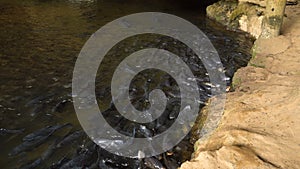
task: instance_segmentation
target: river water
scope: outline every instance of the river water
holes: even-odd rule
[[[229,85],[234,72],[239,68],[246,65],[250,57],[250,51],[253,40],[247,35],[240,32],[230,32],[223,27],[207,19],[203,11],[196,5],[187,5],[184,1],[158,0],[66,0],[0,0],[0,126],[1,130],[0,139],[0,168],[53,168],[66,167],[69,161],[69,168],[81,167],[112,168],[147,168],[162,165],[167,168],[173,168],[189,158],[193,150],[189,135],[178,145],[168,152],[148,160],[128,159],[113,155],[93,145],[85,135],[81,134],[62,146],[56,146],[67,134],[81,129],[73,107],[71,86],[73,69],[80,50],[91,34],[107,23],[122,16],[134,13],[152,11],[170,13],[186,19],[196,25],[209,37],[219,54],[223,64]],[[112,49],[107,55],[97,73],[96,94],[100,109],[107,110],[106,118],[112,123],[117,120],[116,130],[124,134],[130,135],[136,130],[135,137],[149,137],[162,132],[171,125],[176,115],[177,105],[180,100],[173,99],[174,105],[169,107],[166,116],[161,118],[161,122],[144,126],[133,124],[120,118],[111,104],[110,89],[110,82],[114,67],[121,61],[123,57],[135,51],[149,47],[159,47],[180,55],[192,68],[193,72],[197,77],[201,92],[201,98],[204,103],[210,95],[210,86],[205,85],[209,80],[201,63],[185,45],[166,37],[146,34],[138,37],[133,37],[125,40]],[[138,74],[132,83],[130,92],[133,104],[142,111],[150,106],[145,100],[145,93],[159,87],[170,93],[170,98],[179,92],[173,79],[163,73],[154,71],[150,72],[145,71]],[[48,135],[39,143],[28,145],[24,144],[24,136],[47,126],[59,125],[57,124],[69,124]],[[22,147],[20,151],[14,154],[18,145]],[[79,158],[84,152],[88,158]],[[79,162],[70,161],[78,157]],[[61,164],[56,163],[62,160]]]

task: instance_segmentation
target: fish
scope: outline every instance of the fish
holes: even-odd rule
[[[97,148],[97,146],[93,141],[89,140],[83,145],[81,146],[77,149],[77,152],[75,156],[67,162],[65,163],[60,167],[59,167],[60,169],[79,168],[86,168],[91,165],[91,161],[93,156],[96,152]]]
[[[20,169],[33,169],[38,167],[39,166],[51,156],[54,152],[56,148],[55,149],[56,142],[56,141],[54,142],[50,145],[49,146],[47,150],[41,155],[42,156],[36,159],[32,162],[23,166],[20,167]]]
[[[157,133],[161,133],[167,130],[168,128],[166,126],[162,125],[162,126],[157,127],[156,131]]]
[[[146,138],[148,137],[152,137],[154,135],[153,131],[149,129],[145,126],[143,125],[139,125],[139,127],[137,131],[137,136],[141,136],[140,137],[142,136]]]
[[[104,161],[103,159],[99,161],[98,164],[97,168],[104,169],[111,169],[111,167],[105,164],[105,159]],[[89,169],[92,169],[90,166]]]
[[[42,112],[45,106],[45,104],[39,104],[35,105],[35,106],[30,113],[30,116],[34,116],[41,112],[41,110]]]
[[[100,164],[100,162],[97,158],[97,161],[92,164],[88,167],[86,168],[91,169],[98,169],[99,167],[102,169],[106,167],[107,166],[103,163]],[[100,166],[101,164],[101,167]]]
[[[175,160],[170,158],[168,159],[167,160],[167,156],[164,152],[163,156],[163,160],[166,167],[166,168],[171,169],[175,169],[179,168],[179,166]]]
[[[51,126],[48,126],[44,128],[38,130],[30,134],[26,135],[23,139],[23,141],[32,141],[37,140],[41,138],[44,138],[45,136],[49,136],[55,132],[56,131],[64,127],[73,126],[69,123],[67,123],[67,124]]]
[[[47,127],[39,130],[33,133],[28,135],[23,138],[23,143],[22,143],[13,149],[8,155],[10,156],[14,156],[19,154],[19,153],[33,149],[44,143],[55,131],[62,128],[66,126],[70,126],[71,124],[68,123],[63,125],[49,126]]]
[[[69,161],[61,166],[60,169],[67,169],[80,167],[85,168],[83,167],[87,165],[87,162],[90,157],[93,153],[92,151],[88,150],[86,150],[86,151],[80,154]]]
[[[96,159],[95,163],[91,164],[88,168],[89,169],[99,169],[97,168],[106,169],[110,169],[110,167],[105,164],[105,160],[100,158],[102,157],[102,155],[101,150],[99,146],[96,147],[97,155],[97,161]]]
[[[85,133],[83,130],[80,130],[76,131],[72,133],[71,133],[66,136],[58,143],[56,147],[60,148],[61,147],[72,142],[73,141],[78,138],[84,136],[84,132]]]
[[[10,134],[17,134],[22,133],[26,130],[24,129],[10,129],[0,128],[0,135],[3,136]]]
[[[52,164],[49,168],[51,169],[55,169],[59,168],[63,165],[69,161],[70,161],[70,159],[66,157],[64,157],[58,161],[57,162]]]
[[[50,145],[48,147],[46,151],[41,155],[41,159],[44,160],[46,160],[50,158],[54,153],[56,149],[56,146],[57,140],[55,141]]]
[[[39,96],[31,100],[25,104],[25,107],[28,107],[33,105],[38,104],[47,99],[55,95],[56,94],[52,93],[50,94]]]
[[[40,158],[37,159],[30,163],[24,166],[21,166],[20,169],[32,169],[36,168],[41,165],[41,164],[43,160]]]
[[[169,91],[165,91],[165,94],[170,97],[177,98],[181,98],[181,96],[180,92]]]
[[[11,156],[14,156],[19,154],[19,153],[33,149],[38,146],[42,144],[48,137],[43,137],[45,138],[35,141],[26,141],[17,146],[18,147],[13,148],[12,152],[11,150],[10,153],[7,155]]]
[[[151,158],[144,158],[144,164],[151,169],[165,169],[165,168],[159,160],[153,157],[149,157]]]
[[[176,119],[177,115],[178,117],[178,112],[174,111],[171,111],[169,114],[168,118],[170,119],[168,120],[172,120]]]
[[[63,111],[63,109],[69,101],[65,99],[61,101],[55,105],[52,109],[52,113],[55,112],[59,112],[59,113]]]

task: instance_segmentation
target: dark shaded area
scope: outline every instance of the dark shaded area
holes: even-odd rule
[[[176,3],[180,4],[180,5],[183,9],[190,10],[197,10],[201,9],[205,12],[206,7],[213,4],[214,3],[218,2],[220,0],[186,0],[184,1],[176,0]]]

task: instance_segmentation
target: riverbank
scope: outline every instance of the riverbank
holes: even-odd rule
[[[282,32],[282,36],[273,39],[265,40],[257,40],[254,47],[253,57],[247,67],[242,68],[237,71],[233,79],[234,92],[227,93],[227,99],[223,117],[218,128],[208,139],[198,140],[195,146],[194,157],[189,161],[184,163],[180,168],[184,169],[241,168],[284,168],[295,169],[300,168],[300,88],[300,4],[293,6],[287,6]]]

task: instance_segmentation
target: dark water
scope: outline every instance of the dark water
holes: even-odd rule
[[[125,15],[138,12],[156,11],[170,13],[184,18],[196,25],[208,36],[219,53],[228,78],[228,85],[233,74],[238,68],[246,65],[250,57],[250,49],[253,41],[243,33],[225,31],[223,27],[205,18],[203,12],[180,1],[162,0],[104,0],[100,1],[60,0],[0,0],[0,94],[0,128],[2,128],[0,136],[0,168],[15,168],[24,167],[35,168],[35,164],[40,168],[49,168],[54,163],[63,159],[66,164],[69,159],[80,158],[79,166],[89,166],[97,161],[98,168],[147,168],[146,163],[161,163],[164,167],[171,168],[190,158],[193,148],[188,136],[177,146],[168,152],[152,159],[141,161],[134,159],[128,159],[115,156],[93,145],[85,135],[81,135],[67,144],[53,149],[50,145],[55,145],[68,133],[81,129],[72,104],[71,93],[71,84],[74,65],[80,50],[90,35],[106,23]],[[178,94],[178,89],[172,78],[165,74],[158,71],[145,71],[136,76],[131,85],[131,92],[132,102],[138,109],[142,110],[150,106],[145,100],[145,94],[156,88],[162,88],[167,92],[172,106],[167,107],[168,111],[160,122],[146,125],[146,129],[137,124],[131,124],[127,121],[119,117],[113,106],[110,107],[109,81],[113,72],[113,68],[122,58],[135,51],[149,47],[156,47],[169,50],[181,56],[189,65],[197,77],[201,92],[201,98],[204,102],[210,95],[210,88],[204,83],[209,81],[202,64],[186,46],[167,37],[148,34],[127,39],[115,46],[106,56],[98,71],[96,92],[98,102],[101,110],[107,110],[106,118],[111,122],[118,121],[116,129],[124,134],[131,135],[133,129],[137,129],[136,137],[149,137],[161,132],[171,125],[177,114],[171,113],[178,109],[177,105],[179,101],[174,95]],[[63,127],[46,137],[44,141],[14,155],[10,155],[15,147],[23,143],[22,138],[28,134],[50,125],[64,124],[71,123],[72,126]],[[3,129],[23,129],[20,131],[7,131]],[[45,152],[51,154],[45,157]],[[89,158],[83,159],[81,155]],[[52,168],[59,168],[57,165]]]

